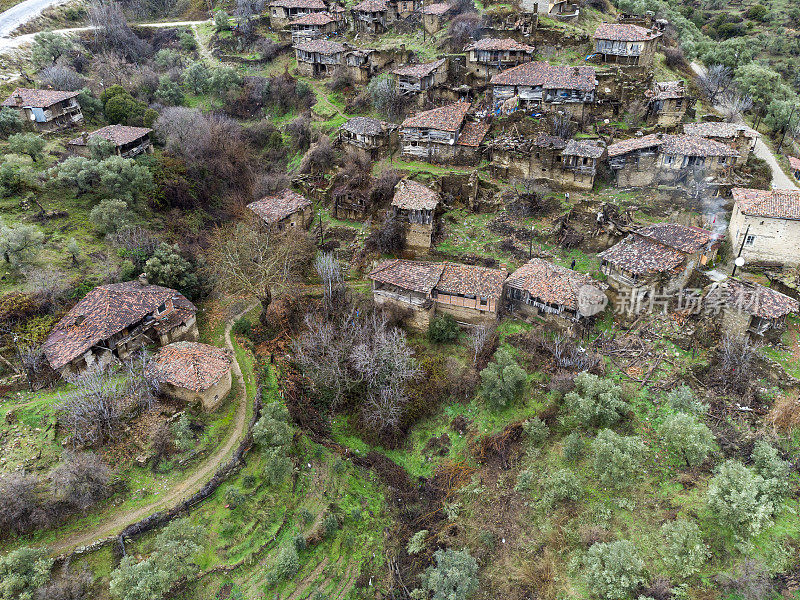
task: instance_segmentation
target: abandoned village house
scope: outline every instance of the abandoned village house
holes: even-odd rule
[[[540,15],[550,16],[559,20],[567,21],[577,19],[580,13],[578,5],[567,0],[521,0],[520,4],[523,11]]]
[[[595,30],[595,53],[601,58],[602,62],[615,64],[623,66],[633,66],[648,67],[652,66],[656,49],[661,33],[657,31],[632,24],[608,23],[603,23]]]
[[[738,158],[738,154],[733,148],[719,142],[696,136],[662,134],[658,133],[629,139],[609,145],[608,150],[609,165],[614,173],[617,187],[641,187],[659,183],[672,184],[688,184],[693,177],[698,177],[710,185],[724,185],[728,181],[731,172]]]
[[[199,404],[207,412],[215,411],[230,391],[232,382],[231,368],[232,358],[228,351],[218,347],[196,342],[178,341],[161,347],[154,357],[154,373],[158,379],[163,393],[172,398],[191,404]]]
[[[518,317],[550,320],[561,326],[568,327],[581,320],[588,322],[593,320],[595,313],[584,315],[580,309],[589,304],[603,308],[607,302],[604,290],[608,288],[606,284],[595,280],[589,276],[538,258],[533,258],[508,276],[504,296],[509,305],[511,313]]]
[[[402,96],[418,95],[420,101],[424,101],[428,96],[426,92],[446,83],[448,76],[446,59],[443,58],[429,63],[409,64],[394,69],[390,72],[396,79],[398,93]]]
[[[565,111],[580,119],[585,115],[586,105],[594,103],[597,84],[594,67],[584,66],[568,66],[554,65],[544,62],[530,62],[501,72],[491,78],[491,83],[494,103],[518,102],[519,108],[535,112],[556,110]]]
[[[404,224],[406,246],[409,250],[427,252],[431,246],[434,229],[435,214],[440,202],[439,194],[424,185],[409,179],[404,179],[397,183],[391,205],[393,216]]]
[[[77,101],[78,91],[64,91],[22,88],[18,87],[12,93],[2,104],[2,107],[7,107],[17,110],[22,120],[31,125],[34,130],[41,132],[49,132],[59,130],[82,122],[84,118],[80,106]]]
[[[88,157],[90,153],[88,143],[93,138],[102,138],[113,144],[116,154],[125,158],[131,158],[143,153],[153,153],[150,135],[153,129],[115,124],[109,125],[90,133],[84,133],[80,136],[69,141],[67,146],[70,151],[76,154]]]
[[[342,44],[329,40],[317,39],[295,44],[295,48],[298,72],[302,75],[310,77],[327,77],[332,75],[340,68],[344,66],[344,54],[347,48]]]
[[[449,16],[453,12],[454,7],[448,3],[440,2],[426,5],[422,10],[422,24],[428,34],[434,34],[443,29]]]
[[[458,159],[464,162],[470,162],[478,159],[480,146],[490,127],[487,123],[466,121],[470,105],[467,101],[452,104],[418,113],[405,119],[401,126],[400,132],[402,147],[402,154],[407,157],[431,161],[446,162]]]
[[[291,21],[290,25],[292,40],[295,44],[299,42],[313,40],[326,37],[338,33],[340,26],[343,24],[328,12],[316,12],[301,16]]]
[[[265,197],[246,206],[270,228],[279,231],[296,228],[301,229],[307,229],[311,225],[313,218],[313,209],[311,201],[300,194],[285,188],[283,191],[275,195]]]
[[[713,260],[720,245],[720,239],[712,232],[701,228],[669,223],[658,223],[638,229],[613,246],[598,254],[601,261],[600,271],[607,276],[612,299],[617,307],[626,307],[629,311],[657,293],[670,294],[686,286],[692,274],[697,267],[706,265]]]
[[[686,95],[685,84],[681,81],[670,81],[666,82],[654,82],[652,90],[646,91],[647,103],[647,121],[654,125],[666,128],[674,127],[682,122],[688,109],[689,101]]]
[[[354,6],[351,11],[353,16],[354,32],[363,32],[375,35],[386,32],[390,24],[394,22],[397,18],[397,14],[396,7],[390,2],[386,0],[363,0]]]
[[[487,81],[494,75],[500,71],[532,61],[535,48],[530,45],[520,43],[512,39],[483,38],[467,45],[464,50],[467,54],[467,69],[474,77]]]
[[[281,30],[287,28],[290,22],[298,18],[309,14],[324,12],[328,10],[323,0],[273,0],[269,5],[270,27],[274,30]]]
[[[391,154],[397,142],[397,125],[367,117],[352,117],[339,128],[339,137],[344,151],[368,160],[375,161]]]
[[[507,274],[506,270],[443,262],[439,263],[396,259],[380,262],[368,275],[373,284],[373,298],[376,305],[386,308],[393,308],[409,315],[405,320],[409,326],[421,330],[427,329],[431,319],[438,314],[445,313],[451,314],[459,323],[476,324],[496,322],[503,288]]]
[[[754,282],[744,281],[730,277],[721,282],[712,284],[704,297],[704,302],[717,313],[720,319],[721,330],[735,336],[749,336],[754,339],[777,340],[786,329],[786,317],[791,314],[797,314],[800,304],[797,300]]]
[[[733,252],[737,256],[741,251],[741,256],[748,262],[771,262],[795,266],[800,264],[800,191],[783,189],[763,190],[744,188],[732,188],[732,195],[734,204],[728,230]]]
[[[150,345],[162,346],[177,341],[197,339],[196,308],[189,300],[176,290],[149,284],[143,276],[137,281],[101,285],[93,289],[68,312],[55,326],[43,346],[43,352],[51,367],[63,377],[78,375],[95,366],[105,367],[116,360],[124,360],[137,350]]]
[[[698,136],[713,140],[728,145],[738,153],[737,164],[745,164],[753,151],[760,134],[746,125],[738,123],[716,122],[700,122],[696,123],[687,123],[683,125],[684,133],[688,135]]]

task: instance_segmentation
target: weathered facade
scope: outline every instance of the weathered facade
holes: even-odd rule
[[[452,6],[447,3],[440,2],[427,5],[422,10],[422,24],[428,34],[434,34],[442,29],[448,17],[452,10]]]
[[[298,18],[309,14],[326,12],[327,8],[323,0],[275,0],[269,4],[269,9],[270,27],[275,30],[282,30],[289,26],[290,22]]]
[[[688,135],[701,136],[728,145],[738,153],[737,164],[745,164],[753,151],[760,134],[751,128],[741,123],[713,122],[700,122],[683,124],[684,133]]]
[[[738,337],[747,336],[755,340],[778,341],[786,328],[786,317],[791,314],[796,314],[800,305],[797,300],[759,284],[734,278],[728,278],[723,281],[710,286],[704,298],[706,305],[719,315],[720,327],[721,332]]]
[[[343,68],[345,64],[344,59],[346,48],[343,44],[328,40],[318,39],[298,43],[294,46],[296,54],[298,72],[302,75],[310,77],[327,77],[333,75],[337,69]]]
[[[397,125],[366,117],[352,117],[339,128],[339,137],[344,151],[372,161],[378,160],[392,153],[397,141]]]
[[[323,38],[336,34],[340,29],[342,22],[338,20],[332,15],[326,12],[317,12],[304,15],[295,19],[290,22],[290,26],[292,38],[292,42],[295,43]]]
[[[459,102],[419,113],[404,120],[400,130],[403,156],[435,162],[449,162],[457,160],[465,162],[472,162],[478,158],[481,144],[489,128],[488,123],[469,122],[465,120],[471,104],[465,102]]]
[[[384,33],[388,28],[397,18],[397,14],[395,6],[391,3],[384,0],[364,0],[353,6],[352,10],[354,29],[357,33],[361,32],[365,33],[376,34]]]
[[[396,80],[397,89],[401,96],[417,95],[422,94],[438,86],[444,85],[447,80],[447,60],[443,58],[429,63],[410,64],[399,67],[391,71]]]
[[[586,66],[568,66],[554,65],[544,62],[530,62],[504,71],[492,77],[491,82],[493,99],[496,107],[513,103],[521,109],[536,112],[557,111],[565,111],[581,119],[586,113],[587,107],[595,101],[597,82],[594,68]]]
[[[173,398],[187,403],[200,405],[207,412],[215,411],[230,391],[232,382],[231,368],[232,358],[228,351],[202,343],[182,341],[163,346],[154,357],[154,375],[158,378],[162,392]]]
[[[674,127],[682,122],[686,114],[689,102],[683,81],[670,81],[668,82],[655,82],[652,90],[647,93],[647,122],[665,128]]]
[[[83,121],[83,116],[80,106],[77,101],[78,92],[21,88],[16,88],[8,98],[2,103],[2,107],[7,107],[18,111],[21,119],[35,130],[41,132],[48,132],[55,131],[78,124]]]
[[[282,231],[290,229],[307,229],[311,225],[313,218],[313,207],[311,201],[288,188],[276,195],[268,196],[247,205],[247,208],[257,215],[267,226],[278,231]]]
[[[658,31],[631,24],[611,23],[602,23],[595,32],[595,52],[603,62],[626,66],[652,66],[658,41],[662,34]]]
[[[506,39],[485,38],[476,41],[466,46],[465,51],[467,55],[467,71],[477,78],[488,81],[492,76],[503,70],[532,61],[535,48],[530,45],[520,43],[512,39]]]
[[[439,194],[427,187],[415,181],[408,179],[404,179],[397,184],[391,206],[395,218],[399,219],[404,223],[407,248],[413,251],[426,252],[430,249],[434,228],[435,213],[440,201]]]
[[[89,156],[89,140],[96,137],[109,141],[114,147],[116,154],[125,158],[132,158],[143,153],[152,153],[153,151],[150,135],[153,130],[149,128],[131,127],[117,124],[107,126],[90,133],[84,133],[77,138],[70,140],[67,147],[72,153],[84,156]]]
[[[800,191],[779,189],[771,190],[760,190],[744,188],[733,188],[732,193],[734,204],[728,231],[734,253],[743,257],[746,262],[771,262],[794,266],[800,264]]]
[[[143,275],[139,281],[103,285],[93,289],[56,324],[43,346],[43,351],[51,367],[65,378],[83,373],[89,369],[106,366],[117,360],[124,360],[136,351],[151,345],[162,346],[179,340],[197,340],[196,307],[176,290],[148,284]]]
[[[409,315],[405,322],[411,327],[424,330],[435,315],[443,313],[451,314],[459,323],[471,325],[496,322],[507,272],[503,270],[445,262],[441,263],[393,259],[379,263],[367,276],[373,283],[373,298],[377,306],[394,308]]]

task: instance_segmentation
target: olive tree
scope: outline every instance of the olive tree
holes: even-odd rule
[[[715,476],[711,479],[707,493],[707,505],[722,526],[730,529],[738,536],[746,539],[758,534],[771,524],[771,519],[774,512],[774,506],[764,479],[740,462],[735,460],[729,460],[718,467]]]
[[[585,560],[585,575],[588,587],[594,595],[607,600],[617,600],[626,598],[640,585],[644,583],[644,564],[634,544],[626,539],[613,542],[603,543],[596,543],[589,548]]]
[[[708,548],[703,542],[699,528],[695,522],[680,518],[663,524],[661,528],[661,543],[659,550],[663,562],[668,573],[673,577],[684,579],[688,578],[698,572],[708,559],[710,554]]]
[[[574,382],[576,388],[564,397],[565,406],[571,418],[584,427],[609,427],[620,421],[629,410],[628,404],[622,397],[622,389],[610,380],[601,378],[587,372],[583,372],[576,376]]]
[[[645,449],[644,442],[637,436],[622,436],[609,429],[605,429],[600,431],[591,444],[594,457],[593,463],[596,474],[601,483],[614,487],[621,487],[631,483],[639,477]]]
[[[0,559],[0,600],[33,600],[37,589],[48,583],[53,562],[45,548],[38,548],[22,547],[7,554]]]
[[[0,253],[5,263],[17,266],[32,262],[43,247],[44,241],[44,235],[38,227],[27,224],[7,225],[0,221]]]
[[[710,429],[695,417],[685,413],[677,413],[667,417],[661,427],[661,435],[669,451],[680,458],[690,468],[702,463],[715,447],[714,436]]]
[[[33,162],[38,162],[44,157],[45,141],[42,137],[32,133],[17,133],[9,136],[8,141],[8,148],[10,152],[23,155],[29,156]]]
[[[511,353],[507,349],[502,348],[495,353],[494,359],[479,373],[482,381],[480,392],[488,406],[494,409],[503,409],[520,400],[525,392],[527,381],[527,374],[518,364]]]
[[[434,554],[435,566],[429,566],[421,576],[422,589],[429,594],[430,600],[467,600],[478,588],[478,580],[477,576],[478,566],[477,562],[466,549],[458,551],[449,548],[445,550],[437,550]]]
[[[262,415],[253,427],[253,441],[266,454],[266,463],[264,474],[270,485],[276,485],[283,481],[292,469],[292,462],[286,452],[292,439],[292,430],[288,423],[289,416],[286,407],[276,401],[263,407]]]

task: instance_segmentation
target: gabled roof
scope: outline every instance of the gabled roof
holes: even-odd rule
[[[352,117],[341,126],[341,128],[352,133],[364,135],[380,135],[383,131],[383,125],[381,121],[376,119],[358,116],[360,117]]]
[[[562,153],[565,156],[574,156],[592,158],[600,158],[605,152],[606,148],[592,141],[586,140],[569,140],[566,145]]]
[[[764,190],[745,188],[732,188],[732,196],[735,203],[743,214],[751,216],[793,220],[800,220],[800,191],[784,189]]]
[[[683,81],[669,81],[665,82],[655,82],[653,90],[648,92],[648,95],[651,95],[651,100],[656,100],[677,99],[685,97],[685,87]]]
[[[28,108],[46,108],[52,105],[77,96],[79,91],[65,91],[24,88],[18,87],[12,93],[3,103],[2,106],[11,107],[15,107],[20,106]],[[17,102],[17,97],[21,97],[21,105]]]
[[[396,259],[380,262],[367,276],[368,279],[426,295],[430,294],[440,279],[445,263],[437,263]]]
[[[684,262],[685,256],[682,252],[668,247],[646,238],[632,234],[613,246],[598,254],[598,257],[623,270],[638,275],[670,271],[678,267]]]
[[[180,341],[162,347],[154,357],[154,369],[160,380],[171,385],[197,392],[201,392],[209,389],[220,381],[231,369],[231,357],[226,351],[218,347],[196,342]]]
[[[322,10],[326,9],[325,3],[321,0],[275,0],[269,4],[271,6],[275,6],[287,8],[302,8]]]
[[[423,14],[433,15],[438,16],[442,16],[448,13],[452,8],[450,4],[441,2],[428,5],[422,10]]]
[[[367,277],[374,281],[391,285],[407,290],[428,295],[434,290],[441,294],[464,295],[473,295],[481,298],[498,300],[501,296],[503,285],[507,275],[506,270],[446,262],[438,263],[434,262],[393,259],[379,263]]]
[[[684,134],[713,138],[723,138],[734,139],[742,132],[746,137],[755,138],[760,137],[759,133],[746,125],[738,123],[716,122],[700,122],[696,123],[687,123],[683,125]]]
[[[645,136],[637,137],[612,144],[608,147],[609,157],[622,155],[639,150],[652,147],[661,147],[664,153],[672,155],[714,157],[735,157],[739,154],[728,145],[709,139],[693,135],[650,134]]]
[[[652,134],[644,136],[635,137],[608,145],[608,153],[609,157],[613,157],[648,148],[655,148],[660,147],[663,143],[663,136],[659,134]]]
[[[127,327],[135,324],[154,312],[157,308],[171,298],[175,310],[164,314],[163,319],[175,318],[174,312],[182,313],[186,318],[197,310],[195,306],[178,291],[160,286],[143,284],[138,282],[125,282],[98,286],[91,291],[68,312],[54,327],[43,347],[45,355],[53,368],[58,370],[97,344],[107,340]]]
[[[730,278],[720,284],[726,293],[726,303],[729,308],[758,317],[774,319],[784,317],[791,313],[797,313],[800,305],[797,300],[769,288],[753,282],[747,282],[736,279]]]
[[[295,49],[311,53],[317,53],[325,55],[330,55],[343,52],[346,50],[345,46],[337,42],[321,39],[307,41],[301,42],[295,45]]]
[[[696,252],[711,242],[719,244],[719,237],[711,231],[696,227],[670,223],[657,223],[637,229],[635,234],[652,239],[662,244],[689,254]]]
[[[546,89],[574,89],[586,91],[593,91],[596,87],[595,68],[588,66],[574,66],[554,65],[538,61],[525,63],[500,72],[492,77],[490,81],[491,85],[511,85],[540,86]]]
[[[291,21],[289,25],[316,25],[323,26],[336,21],[336,20],[333,16],[326,12],[317,12],[313,13],[308,13]]]
[[[460,129],[467,114],[470,108],[470,103],[466,102],[456,102],[456,103],[418,113],[405,119],[401,126],[404,128],[427,128],[451,132],[455,132]]]
[[[526,291],[533,297],[539,299],[548,304],[560,305],[572,310],[578,310],[578,290],[585,286],[595,287],[599,292],[608,288],[606,284],[595,280],[589,276],[535,257],[508,276],[507,285],[514,288]]]
[[[404,179],[397,183],[392,203],[392,206],[405,210],[434,210],[440,201],[439,196],[436,192],[425,186],[411,179]]]
[[[540,133],[533,142],[533,145],[540,148],[563,150],[567,144],[567,140],[557,136],[549,135],[551,134]]]
[[[247,207],[255,213],[268,224],[272,224],[277,223],[287,217],[311,205],[311,201],[299,194],[289,189],[285,189],[279,194],[265,197],[255,202],[248,204]]]
[[[595,39],[619,41],[629,41],[631,42],[651,40],[661,36],[660,32],[632,24],[606,23],[601,23],[596,30],[594,35]]]
[[[531,53],[536,49],[532,46],[520,43],[512,39],[505,38],[501,39],[495,38],[484,38],[468,44],[463,51],[478,50],[520,51]]]
[[[469,147],[479,147],[491,127],[490,123],[480,122],[466,122],[457,140],[457,145]]]
[[[104,127],[88,134],[88,138],[100,137],[111,142],[116,146],[121,146],[139,140],[152,132],[151,128],[134,127],[116,124]],[[76,145],[80,146],[87,145],[82,135],[69,141],[69,145]]]
[[[352,10],[362,12],[384,12],[388,11],[388,3],[384,0],[363,0],[363,1],[355,5]]]
[[[798,158],[793,156],[789,156],[788,159],[790,166],[791,170],[800,170],[800,158]]]
[[[392,73],[399,76],[404,76],[416,78],[421,78],[427,76],[435,71],[445,63],[445,58],[433,62],[416,64],[407,64],[392,70]]]

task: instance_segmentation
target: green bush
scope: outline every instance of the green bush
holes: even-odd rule
[[[618,600],[629,597],[636,588],[645,582],[644,575],[644,563],[640,557],[634,544],[627,540],[605,543],[596,543],[588,550],[585,562],[585,574],[587,582],[587,586],[595,596],[609,600]]]
[[[7,137],[12,134],[23,131],[24,123],[17,110],[7,107],[0,108],[0,135]]]
[[[665,523],[661,528],[661,543],[659,550],[666,569],[671,577],[681,579],[686,579],[697,573],[709,558],[709,550],[703,542],[699,528],[696,523],[681,518]]]
[[[568,501],[576,501],[580,498],[582,491],[580,480],[571,470],[565,469],[560,469],[547,475],[545,487],[546,491],[545,495],[547,500],[552,503]]]
[[[410,555],[415,555],[421,553],[425,548],[425,540],[429,530],[420,530],[412,535],[407,545],[407,553]]]
[[[166,105],[179,106],[183,104],[185,99],[183,92],[177,83],[171,80],[169,76],[163,75],[159,80],[159,84],[154,96]]]
[[[150,282],[159,285],[178,290],[183,293],[190,299],[196,299],[202,295],[203,289],[197,274],[198,266],[183,256],[180,247],[176,244],[172,246],[162,242],[157,248],[151,257],[146,261],[144,270]],[[239,323],[241,319],[233,326]]]
[[[646,447],[638,436],[622,436],[609,429],[605,429],[600,431],[592,443],[592,447],[595,473],[601,483],[614,487],[622,487],[630,484],[640,476],[642,462]]]
[[[231,331],[235,334],[247,337],[251,336],[253,325],[247,318],[243,317],[235,321]]]
[[[298,553],[294,543],[286,544],[281,548],[269,574],[268,580],[273,584],[283,580],[292,578],[299,571],[300,565]]]
[[[570,462],[577,462],[584,454],[586,444],[582,436],[578,431],[574,431],[564,438],[563,443],[563,453],[564,459]]]
[[[50,573],[54,560],[50,558],[46,549],[42,548],[35,548],[23,547],[12,551],[0,558],[0,600],[32,600],[35,596],[36,590],[46,585],[50,579]]]
[[[293,542],[295,547],[298,552],[304,551],[307,547],[307,542],[305,536],[301,534],[294,535]]]
[[[18,133],[8,136],[8,150],[13,153],[29,156],[33,162],[38,162],[44,157],[45,141],[41,136],[31,133]]]
[[[429,566],[421,576],[422,590],[428,593],[431,600],[464,600],[470,597],[478,588],[478,580],[477,576],[478,566],[477,561],[465,550],[457,551],[449,548],[445,550],[437,550],[434,554],[435,566]]]
[[[548,426],[537,416],[524,422],[523,428],[527,438],[534,446],[540,446],[546,441],[550,433]]]
[[[700,416],[704,415],[708,410],[708,406],[697,399],[694,393],[690,387],[685,384],[670,391],[667,395],[667,404],[673,411]]]
[[[791,464],[787,461],[782,460],[778,454],[777,450],[766,442],[760,440],[755,443],[752,458],[756,473],[764,479],[763,489],[765,493],[776,505],[789,493],[790,481]]]
[[[515,491],[522,493],[529,493],[535,490],[538,479],[536,474],[530,470],[526,469],[518,473],[515,487]]]
[[[729,460],[718,467],[715,476],[711,479],[707,493],[707,505],[722,526],[730,529],[738,536],[745,539],[757,535],[771,524],[774,506],[769,494],[769,487],[763,478],[738,461]]]
[[[338,531],[339,527],[339,522],[337,517],[333,514],[327,514],[323,521],[323,528],[324,528],[326,537],[331,537]]]
[[[667,417],[661,426],[660,433],[670,453],[676,456],[690,468],[702,463],[715,447],[714,436],[709,428],[692,415],[684,413],[677,413]]]
[[[191,424],[187,416],[184,412],[171,426],[171,430],[175,446],[182,451],[186,451],[194,447],[195,442],[194,435],[191,428]]]
[[[600,378],[587,372],[583,372],[574,378],[575,390],[566,394],[564,400],[567,411],[582,427],[609,427],[620,421],[629,411],[628,403],[622,398],[621,388],[610,380]]]
[[[231,486],[226,489],[225,494],[225,501],[230,509],[234,509],[238,507],[246,501],[246,497],[238,487]]]
[[[134,220],[133,212],[129,210],[127,202],[117,199],[104,199],[90,211],[89,219],[100,233],[107,234],[115,232],[131,225]]]
[[[458,324],[452,315],[448,314],[444,314],[431,320],[428,329],[428,338],[435,343],[448,343],[457,340],[460,332]]]
[[[489,407],[496,410],[505,408],[513,404],[521,399],[525,391],[527,380],[527,375],[508,350],[501,348],[496,353],[491,363],[481,371],[480,375],[482,382],[480,393]]]

